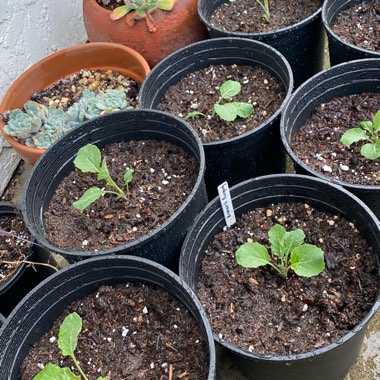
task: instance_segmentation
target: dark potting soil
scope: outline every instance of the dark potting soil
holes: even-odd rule
[[[323,0],[270,0],[270,20],[266,21],[262,16],[264,11],[257,1],[249,0],[236,0],[224,3],[215,10],[210,19],[211,24],[221,29],[233,32],[250,33],[254,33],[275,31],[297,23],[310,16],[322,6]]]
[[[26,259],[31,246],[32,245],[14,237],[0,235],[0,285],[4,282],[9,279],[12,274],[16,271],[21,264],[21,261]],[[24,239],[30,239],[30,236],[26,229],[21,215],[0,215],[0,230],[6,231]]]
[[[329,177],[349,183],[367,185],[380,185],[380,160],[369,160],[360,155],[360,147],[367,142],[354,143],[349,147],[344,146],[340,141],[341,136],[347,129],[358,127],[361,120],[372,120],[373,115],[380,109],[380,93],[362,93],[353,95],[335,98],[330,101],[320,105],[316,108],[300,130],[292,136],[291,147],[297,156],[310,168]]]
[[[83,69],[78,73],[65,77],[46,88],[33,94],[31,100],[48,106],[52,105],[66,109],[74,103],[79,100],[82,95],[82,91],[86,89],[94,92],[105,91],[109,89],[118,90],[125,90],[128,106],[133,108],[137,108],[137,100],[140,84],[132,79],[115,71],[110,70],[106,71]]]
[[[122,6],[120,5],[124,5],[124,2],[122,2],[119,0],[96,0],[97,3],[104,8],[108,10],[112,10],[116,8]]]
[[[371,248],[353,224],[340,216],[316,210],[310,204],[294,203],[281,203],[254,210],[239,217],[234,226],[216,235],[208,246],[202,262],[198,282],[198,294],[209,316],[213,329],[220,337],[244,350],[260,354],[288,355],[312,351],[337,340],[355,327],[369,311],[374,302],[377,290],[376,265],[374,255]],[[238,266],[235,261],[235,253],[239,246],[251,239],[265,245],[269,251],[268,230],[277,223],[281,224],[289,231],[300,227],[306,234],[305,242],[316,245],[325,252],[326,268],[320,275],[308,278],[298,276],[291,272],[286,281],[269,266],[252,269],[248,269]]]
[[[133,241],[152,232],[166,221],[181,206],[192,190],[198,176],[199,166],[196,158],[185,152],[180,148],[168,142],[151,140],[140,140],[107,145],[102,151],[102,157],[105,157],[112,178],[123,188],[123,176],[128,167],[134,170],[134,178],[129,185],[130,196],[128,201],[116,200],[116,197],[107,195],[102,197],[82,212],[73,208],[72,203],[81,197],[85,190],[93,186],[105,186],[105,181],[96,181],[96,175],[89,173],[83,173],[76,169],[63,179],[56,189],[54,194],[44,215],[44,224],[47,239],[59,247],[67,249],[83,251],[95,251],[113,248]]]
[[[69,367],[79,376],[71,359],[62,357],[57,345],[59,327],[66,315],[75,311],[82,317],[83,325],[75,354],[85,374],[92,380],[102,376],[115,380],[143,380],[176,379],[197,380],[208,379],[208,352],[207,343],[199,326],[184,306],[175,298],[163,290],[140,284],[124,284],[113,287],[107,286],[100,287],[97,292],[71,304],[53,326],[30,350],[22,365],[21,372],[21,380],[30,380],[48,363],[58,364],[62,367]]]
[[[364,49],[375,51],[380,51],[380,0],[374,0],[370,1],[366,0],[355,4],[340,12],[336,18],[332,26],[332,30],[341,38],[346,42],[350,43]]]
[[[195,111],[205,113],[207,117],[198,116],[187,121],[197,132],[203,143],[214,141],[223,140],[246,133],[263,123],[275,113],[285,98],[284,86],[277,78],[268,71],[259,67],[234,65],[229,66],[221,65],[211,66],[191,73],[169,88],[164,95],[157,106],[157,109],[171,113],[183,118],[190,112]],[[241,92],[230,101],[250,102],[254,108],[253,114],[245,119],[239,117],[233,122],[224,121],[217,116],[211,117],[213,106],[218,100],[220,95],[220,86],[228,80],[238,81],[241,85]]]

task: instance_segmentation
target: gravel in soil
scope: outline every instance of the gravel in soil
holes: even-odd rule
[[[205,307],[214,331],[223,339],[247,351],[259,354],[280,355],[296,354],[315,350],[337,340],[354,328],[370,310],[376,297],[377,289],[377,270],[373,251],[354,224],[340,216],[316,210],[312,205],[299,203],[279,203],[256,209],[237,218],[237,223],[232,227],[219,233],[211,240],[201,264],[198,282],[198,296]],[[306,234],[305,242],[316,245],[324,251],[326,268],[320,275],[308,278],[296,276],[291,270],[287,281],[268,266],[252,269],[248,269],[238,266],[235,261],[235,253],[239,246],[251,239],[265,245],[269,252],[268,230],[277,223],[282,225],[289,231],[300,227]]]
[[[250,33],[266,32],[275,31],[289,26],[299,22],[308,17],[318,10],[322,5],[323,1],[319,0],[270,0],[270,20],[266,21],[263,17],[263,8],[259,5],[257,1],[249,0],[237,0],[224,3],[215,10],[210,19],[210,23],[216,27],[224,30],[233,32]]]
[[[21,265],[20,261],[25,260],[29,254],[30,244],[14,237],[0,235],[0,285],[10,278],[17,269]],[[26,239],[30,238],[23,221],[22,216],[17,214],[18,215],[0,215],[0,230],[9,232],[21,238]],[[10,263],[4,263],[5,261]]]
[[[97,292],[71,304],[53,326],[30,350],[22,365],[21,372],[21,380],[30,380],[48,363],[58,364],[62,367],[69,367],[79,376],[70,358],[63,358],[57,345],[59,327],[66,315],[75,311],[82,317],[83,323],[82,331],[79,335],[78,345],[75,354],[89,380],[94,380],[101,375],[114,380],[123,380],[127,379],[146,380],[173,379],[197,380],[208,379],[208,352],[207,343],[199,326],[184,306],[176,299],[165,291],[146,285],[128,283],[115,286],[101,286]]]
[[[199,116],[187,121],[197,132],[203,143],[228,139],[245,133],[259,126],[273,115],[281,105],[285,97],[284,85],[269,71],[259,67],[234,65],[229,66],[223,65],[212,65],[206,68],[195,71],[182,78],[179,82],[168,88],[157,107],[157,109],[171,113],[182,118],[186,116],[189,112],[196,111],[203,113],[208,117]],[[241,92],[230,101],[251,103],[254,108],[253,114],[246,119],[238,118],[232,122],[225,121],[216,116],[212,117],[213,105],[218,101],[220,94],[220,86],[228,80],[238,81],[241,85]]]
[[[320,105],[316,108],[300,130],[293,135],[290,145],[295,154],[308,166],[315,171],[332,178],[349,183],[365,185],[380,185],[380,160],[368,160],[360,154],[360,148],[366,141],[357,142],[347,147],[340,142],[340,138],[347,129],[359,127],[360,120],[372,120],[373,116],[380,108],[380,93],[362,93],[342,97],[338,97]]]
[[[89,173],[83,173],[76,169],[63,179],[56,189],[47,209],[44,214],[44,225],[47,239],[59,247],[66,249],[84,251],[95,251],[113,248],[133,241],[152,232],[164,223],[184,202],[194,187],[199,171],[199,165],[195,157],[185,152],[180,148],[168,142],[151,140],[141,140],[110,144],[102,150],[102,155],[106,160],[111,177],[123,188],[123,175],[128,168],[135,170],[133,179],[129,186],[130,197],[127,201],[117,199],[113,196],[104,196],[91,205],[82,212],[73,208],[72,203],[81,197],[85,190],[93,186],[104,186],[104,181],[96,181],[96,175]]]
[[[346,42],[357,46],[364,49],[375,51],[380,51],[380,0],[373,0],[371,1],[362,1],[351,6],[340,12],[334,21],[331,29],[342,39]]]

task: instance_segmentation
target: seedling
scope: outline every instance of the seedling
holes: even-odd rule
[[[236,262],[240,265],[246,268],[257,268],[262,266],[269,265],[277,271],[282,277],[287,278],[289,270],[292,269],[297,275],[305,277],[311,277],[319,274],[325,269],[324,253],[321,249],[314,245],[304,243],[305,235],[301,229],[297,229],[293,231],[287,232],[283,226],[277,224],[270,229],[268,233],[272,257],[269,254],[266,247],[256,242],[249,242],[242,244],[236,252]]]
[[[270,18],[269,0],[265,0],[259,1],[261,0],[256,0],[256,2],[260,5],[264,12],[261,17],[266,21],[269,22]]]
[[[241,85],[238,81],[229,80],[220,85],[220,95],[218,100],[213,106],[213,110],[211,116],[212,119],[216,114],[222,119],[226,121],[234,121],[238,116],[242,118],[247,118],[253,114],[253,108],[252,104],[244,102],[233,102],[221,104],[222,100],[227,100],[239,94],[241,90]],[[187,114],[184,118],[185,121],[192,119],[198,116],[208,117],[205,114],[197,111],[192,111]]]
[[[380,158],[380,139],[379,135],[380,127],[380,108],[373,117],[372,122],[371,120],[359,121],[360,128],[353,128],[349,129],[341,136],[340,140],[344,145],[348,146],[359,141],[368,141],[368,143],[364,144],[361,148],[360,152],[362,156],[370,160],[374,160]]]
[[[126,16],[126,22],[129,26],[133,27],[137,20],[144,19],[148,28],[150,32],[157,32],[157,27],[151,15],[156,9],[167,11],[171,11],[175,4],[175,0],[124,0],[125,5],[115,8],[111,14],[111,20],[117,20],[125,16]],[[110,2],[107,0],[103,0],[103,4],[107,4]]]
[[[98,199],[106,194],[110,194],[114,195],[119,199],[123,199],[127,200],[129,197],[129,183],[133,180],[134,169],[129,169],[125,172],[123,177],[126,189],[125,193],[115,182],[111,177],[107,166],[106,159],[101,157],[101,153],[98,147],[92,144],[88,144],[81,148],[80,148],[74,161],[74,166],[84,173],[97,173],[97,180],[106,180],[106,185],[112,188],[112,190],[105,190],[105,188],[93,187],[86,190],[79,200],[73,202],[73,207],[82,211],[87,207]]]
[[[75,351],[77,347],[78,340],[78,336],[82,329],[82,319],[75,311],[66,317],[60,327],[58,339],[58,346],[61,350],[61,354],[65,357],[69,356],[80,374],[79,376],[75,375],[69,368],[62,368],[57,365],[49,363],[35,376],[34,376],[32,380],[82,380],[88,380],[88,378],[83,371],[75,355]],[[108,380],[106,377],[98,377],[97,380]]]

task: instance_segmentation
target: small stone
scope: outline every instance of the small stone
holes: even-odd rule
[[[82,246],[87,246],[89,243],[90,242],[86,239],[82,241]]]
[[[322,168],[323,171],[330,173],[332,173],[332,169],[331,166],[328,165],[324,165]]]
[[[165,180],[164,181],[163,179],[162,184],[165,185],[169,184],[169,181]]]
[[[144,315],[148,314],[148,310],[146,306],[145,306],[142,311]]]
[[[302,309],[303,312],[306,312],[308,309],[308,305],[306,304],[305,303]]]
[[[273,211],[268,209],[267,211],[266,209],[266,216],[269,217],[273,215]]]
[[[343,171],[349,171],[349,167],[346,165],[340,164],[340,169]]]
[[[51,336],[53,337],[49,338],[49,340],[52,344],[53,343],[56,341],[56,337],[55,336]]]

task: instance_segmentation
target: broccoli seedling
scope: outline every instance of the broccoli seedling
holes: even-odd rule
[[[297,275],[305,277],[311,277],[319,274],[325,269],[324,253],[321,249],[314,245],[304,243],[305,236],[304,232],[300,229],[288,232],[281,225],[277,224],[270,229],[268,233],[271,251],[273,257],[270,256],[266,247],[256,242],[249,242],[242,244],[236,252],[236,263],[246,268],[257,268],[261,266],[269,265],[275,269],[282,277],[287,278],[289,270],[292,269]]]
[[[32,380],[49,380],[53,379],[58,380],[82,380],[88,380],[88,378],[83,371],[75,355],[75,351],[77,347],[78,340],[78,336],[82,329],[82,319],[75,311],[66,317],[60,327],[58,339],[58,346],[61,350],[62,356],[71,358],[80,375],[78,376],[73,373],[69,368],[62,368],[57,365],[49,363],[35,376],[34,376]],[[106,377],[98,377],[97,380],[108,380]]]
[[[244,102],[233,102],[221,104],[222,100],[226,100],[231,98],[239,94],[241,90],[241,85],[238,81],[228,80],[221,85],[220,90],[220,95],[218,100],[213,106],[213,111],[210,118],[212,118],[217,114],[220,118],[226,121],[234,121],[238,116],[242,118],[246,118],[252,115],[253,111],[253,107],[252,104]],[[185,121],[192,119],[198,116],[208,117],[206,115],[200,112],[196,111],[192,111],[187,114],[184,118]]]
[[[125,16],[126,16],[126,22],[129,26],[133,26],[137,20],[144,19],[148,28],[150,32],[157,32],[157,27],[151,15],[156,9],[167,11],[171,11],[175,4],[175,0],[124,0],[125,5],[120,6],[114,9],[110,16],[112,20],[117,20]]]
[[[264,12],[261,17],[266,21],[269,22],[270,18],[270,11],[269,4],[269,0],[265,0],[261,1],[260,0],[256,0],[256,2],[260,5]]]
[[[112,188],[114,190],[105,190],[104,188],[92,187],[86,190],[79,200],[73,202],[73,207],[82,211],[87,207],[98,199],[106,194],[113,194],[119,199],[128,199],[129,195],[129,183],[133,180],[134,169],[129,169],[125,172],[123,177],[126,189],[126,193],[121,189],[110,176],[105,158],[102,159],[100,150],[94,144],[88,144],[81,148],[80,148],[74,161],[74,166],[84,173],[98,173],[97,180],[106,180],[106,185]]]
[[[353,128],[349,129],[341,136],[340,140],[344,145],[348,146],[359,141],[368,141],[368,143],[364,144],[361,148],[360,152],[362,156],[370,160],[374,160],[380,158],[380,139],[379,135],[380,127],[380,110],[378,110],[372,120],[359,121],[360,128]]]

